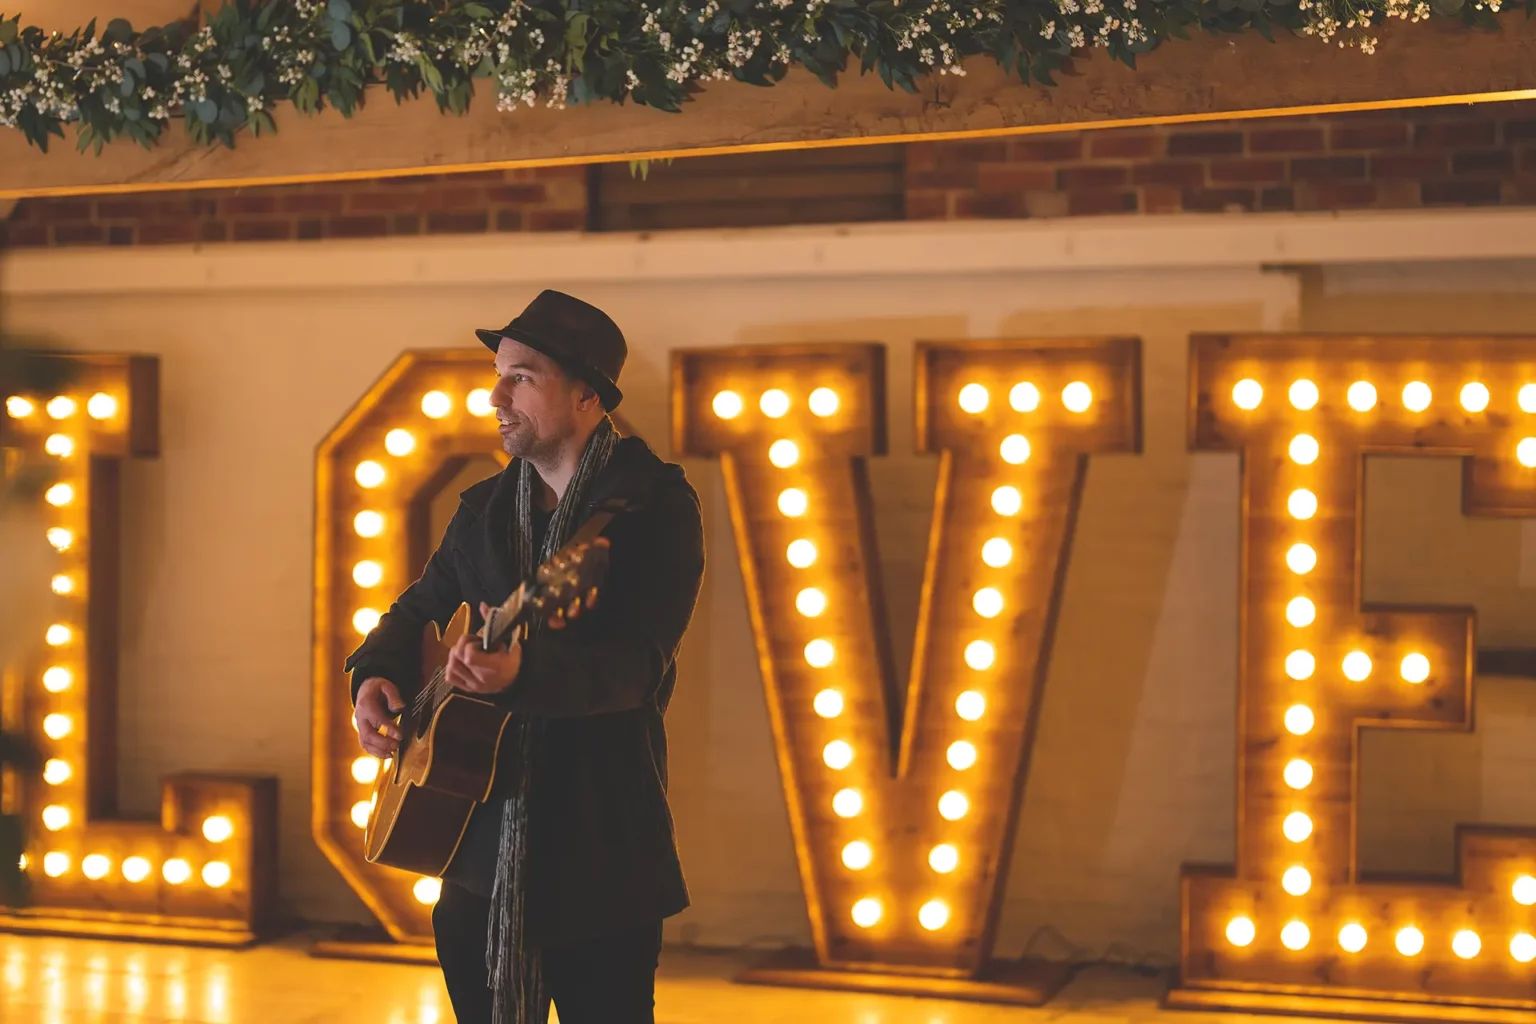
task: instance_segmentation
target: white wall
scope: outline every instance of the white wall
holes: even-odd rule
[[[1107,222],[1072,230],[1034,225],[720,233],[660,240],[508,238],[10,255],[0,266],[0,329],[75,349],[158,353],[163,365],[163,457],[128,471],[121,736],[124,809],[152,813],[162,773],[189,768],[273,772],[283,779],[283,887],[291,908],[313,917],[365,919],[365,911],[310,842],[308,820],[313,447],[402,348],[474,345],[470,328],[503,324],[543,286],[562,287],[602,306],[624,327],[631,344],[624,411],[641,434],[667,452],[667,351],[675,347],[806,340],[879,340],[890,346],[892,456],[873,473],[892,594],[915,591],[931,499],[932,463],[911,455],[911,345],[914,339],[1112,333],[1144,339],[1145,453],[1102,459],[1091,468],[1010,880],[999,952],[1172,954],[1177,948],[1177,874],[1183,860],[1229,860],[1233,843],[1237,504],[1235,457],[1185,453],[1185,345],[1189,331],[1287,329],[1304,319],[1298,277],[1258,268],[1278,252],[1315,254],[1354,234],[1297,218],[1291,235],[1243,218],[1175,218],[1158,229]],[[718,468],[686,463],[705,504],[710,562],[670,718],[674,807],[695,907],[672,924],[671,939],[733,946],[809,939]],[[1511,757],[1531,746],[1533,701],[1514,697],[1482,716],[1478,746],[1445,748],[1475,792],[1444,797],[1451,814],[1488,805],[1536,820],[1511,779]],[[1536,638],[1520,585],[1487,597],[1502,604],[1503,643]],[[1393,815],[1395,786],[1386,778],[1379,836],[1424,836],[1431,811]],[[1438,246],[1479,244],[1519,246],[1487,228],[1448,218]],[[1519,528],[1476,556],[1518,560]],[[28,600],[0,578],[0,608],[26,613]],[[1436,242],[1381,229],[1377,249]],[[1423,583],[1410,569],[1403,580],[1383,576],[1381,598]],[[891,598],[897,624],[911,621],[916,598]]]

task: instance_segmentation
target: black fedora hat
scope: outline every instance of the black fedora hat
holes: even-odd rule
[[[496,352],[503,337],[515,340],[549,357],[568,372],[587,383],[596,391],[605,410],[612,411],[623,399],[617,381],[627,356],[627,344],[621,331],[611,318],[596,307],[562,292],[545,289],[503,329],[477,329],[476,334],[489,349]]]

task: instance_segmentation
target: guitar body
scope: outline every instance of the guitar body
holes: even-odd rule
[[[454,691],[439,704],[418,718],[409,706],[400,718],[401,741],[395,757],[384,762],[375,785],[374,806],[364,834],[364,851],[367,861],[439,878],[453,859],[474,809],[488,798],[496,773],[497,754],[511,715],[491,703]],[[441,635],[430,624],[423,645],[423,683],[429,682],[446,662],[451,646],[469,630],[470,608],[463,604]]]

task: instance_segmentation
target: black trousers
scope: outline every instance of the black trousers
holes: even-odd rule
[[[559,1016],[560,1024],[654,1024],[654,985],[661,944],[661,922],[542,951],[543,981]],[[491,902],[453,883],[445,883],[432,915],[436,947],[445,982],[458,1024],[491,1024],[493,1004],[486,962],[487,928]]]

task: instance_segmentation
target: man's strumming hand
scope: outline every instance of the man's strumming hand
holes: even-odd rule
[[[392,757],[400,739],[399,727],[393,719],[405,708],[395,684],[382,677],[370,677],[360,686],[355,707],[354,718],[362,748],[368,753],[380,758]]]
[[[515,681],[521,666],[521,644],[514,641],[506,650],[482,651],[478,636],[468,633],[457,641],[452,650],[446,668],[446,679],[452,687],[474,694],[496,694],[506,689]],[[483,620],[490,609],[483,602],[479,608]]]

